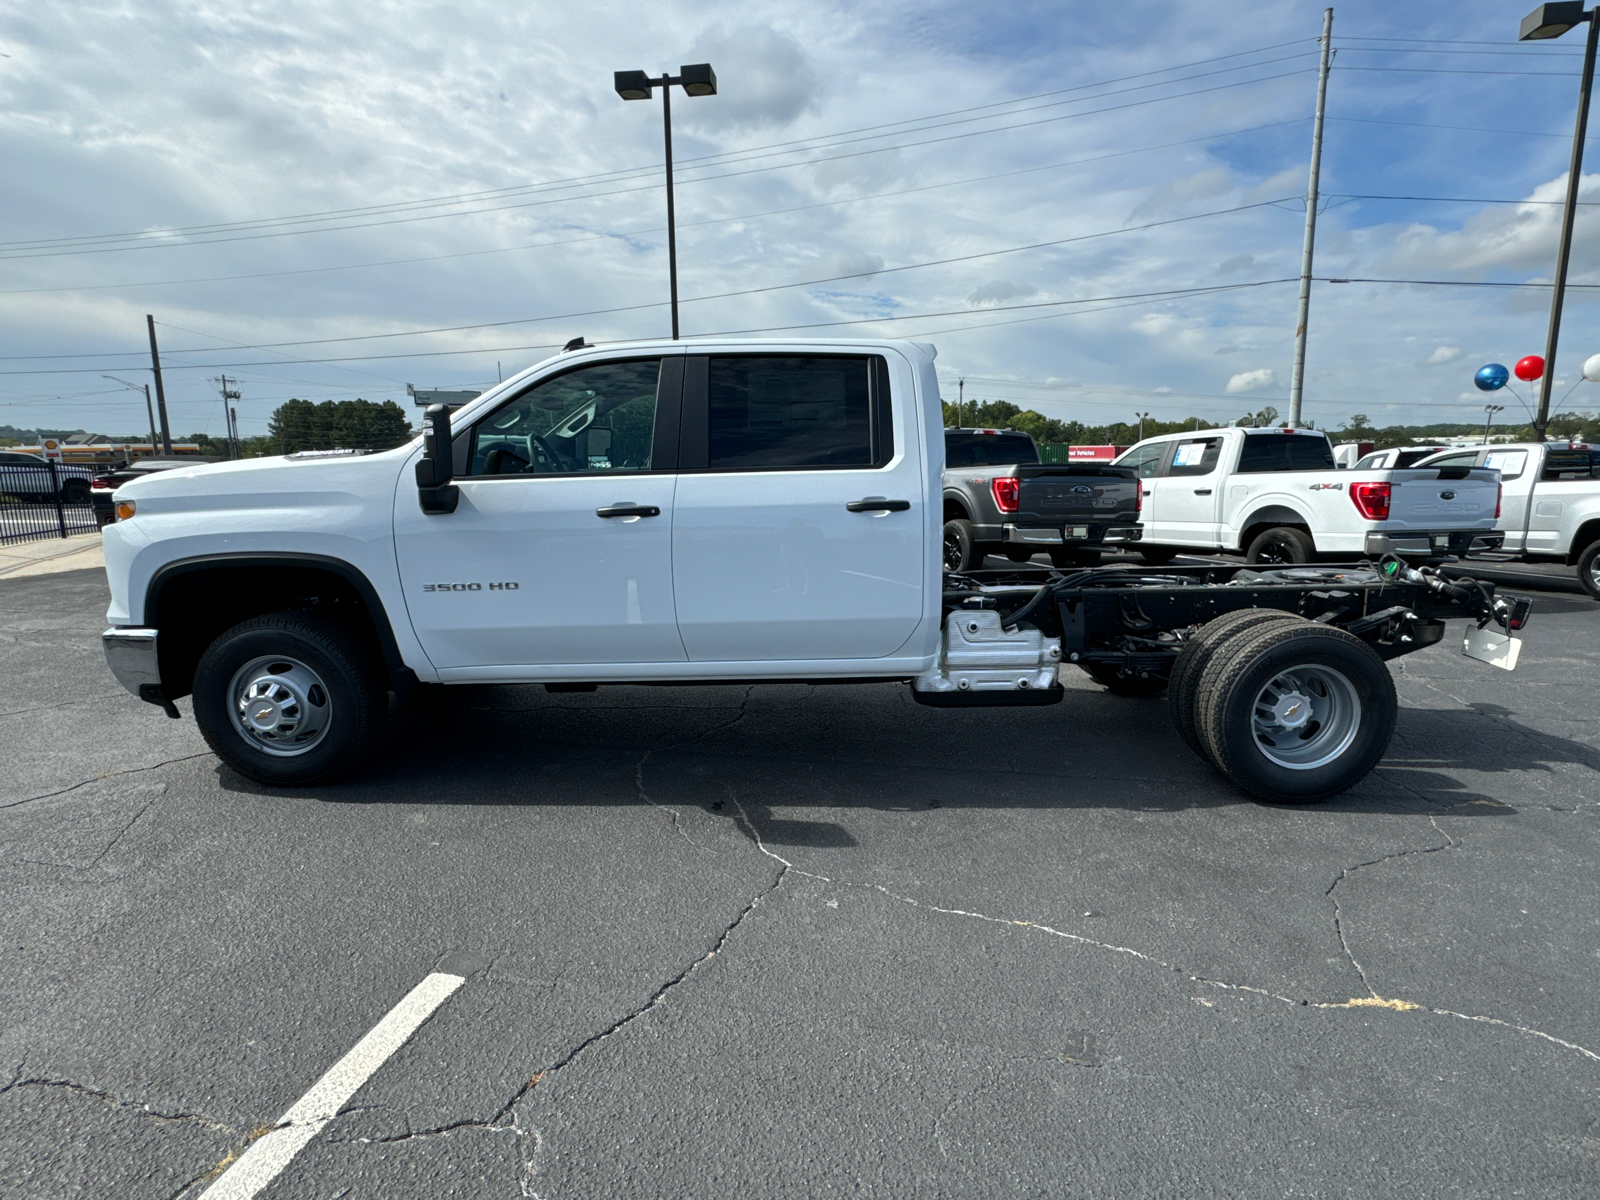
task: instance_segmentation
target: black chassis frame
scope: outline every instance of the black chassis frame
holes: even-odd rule
[[[1404,568],[1396,577],[1386,577],[1383,565],[1365,561],[1352,564],[1323,564],[1294,570],[1318,575],[1317,580],[1272,578],[1281,573],[1242,566],[1112,567],[1063,573],[1037,569],[977,571],[944,576],[944,612],[995,607],[1008,617],[1003,624],[1028,624],[1061,641],[1061,657],[1064,662],[1105,664],[1132,674],[1162,677],[1169,673],[1190,632],[1219,616],[1246,608],[1277,609],[1360,636],[1386,661],[1440,642],[1445,631],[1444,616],[1471,617],[1482,627],[1520,605],[1514,629],[1524,623],[1532,602],[1495,597],[1493,584]]]

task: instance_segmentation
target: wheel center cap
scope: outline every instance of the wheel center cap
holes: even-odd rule
[[[1295,729],[1304,725],[1311,718],[1311,706],[1308,698],[1299,693],[1291,693],[1281,697],[1273,707],[1274,719],[1280,726],[1289,729]]]
[[[252,727],[259,731],[266,732],[275,729],[281,722],[281,707],[273,700],[258,698],[248,702],[245,709],[245,717]]]

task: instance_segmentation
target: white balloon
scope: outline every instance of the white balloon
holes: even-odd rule
[[[1593,382],[1600,382],[1600,353],[1586,359],[1583,365],[1582,372],[1584,379]]]

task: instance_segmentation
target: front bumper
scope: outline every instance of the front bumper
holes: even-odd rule
[[[1088,524],[1036,527],[1021,527],[1006,523],[1002,528],[1002,542],[1013,545],[1034,545],[1043,547],[1069,545],[1111,545],[1126,544],[1139,541],[1142,535],[1142,526],[1112,526]]]
[[[116,679],[130,692],[146,702],[160,706],[171,716],[178,716],[177,710],[163,692],[158,655],[158,630],[134,627],[112,627],[102,633],[102,642],[108,665]]]
[[[1459,531],[1368,531],[1365,538],[1365,554],[1369,557],[1380,557],[1385,554],[1392,553],[1403,556],[1420,556],[1433,557],[1458,556],[1498,549],[1503,545],[1505,534],[1500,531]]]

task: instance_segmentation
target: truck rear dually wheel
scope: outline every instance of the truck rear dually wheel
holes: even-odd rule
[[[1174,725],[1189,748],[1204,759],[1207,755],[1195,726],[1195,693],[1205,669],[1214,655],[1230,641],[1264,625],[1286,622],[1304,623],[1304,619],[1282,610],[1250,608],[1238,610],[1221,615],[1202,626],[1184,645],[1173,666],[1168,683],[1169,709]]]
[[[1372,648],[1348,632],[1313,623],[1273,624],[1228,641],[1205,668],[1194,698],[1194,724],[1209,760],[1240,788],[1272,803],[1311,803],[1343,792],[1366,777],[1384,754],[1396,724],[1398,705],[1393,682],[1383,661]]]
[[[203,654],[194,674],[193,703],[196,721],[212,750],[237,772],[264,784],[287,786],[329,782],[358,768],[380,729],[386,710],[386,693],[377,664],[360,638],[336,622],[296,613],[280,613],[251,619],[221,634]]]

